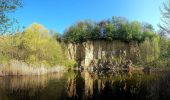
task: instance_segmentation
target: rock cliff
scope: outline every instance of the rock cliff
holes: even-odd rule
[[[83,66],[86,68],[93,62],[97,61],[100,59],[116,59],[118,58],[122,60],[129,59],[127,60],[132,60],[132,62],[136,63],[141,62],[139,63],[151,62],[159,57],[159,49],[158,47],[159,43],[153,39],[151,40],[148,39],[141,43],[133,42],[127,43],[115,40],[116,41],[103,41],[105,40],[89,41],[85,42],[76,44],[75,43],[71,43],[67,44],[67,48],[68,58],[74,60],[76,60],[79,66]]]

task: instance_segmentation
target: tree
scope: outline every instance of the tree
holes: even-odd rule
[[[12,18],[8,16],[9,13],[14,12],[15,12],[16,9],[22,6],[22,1],[20,0],[0,0],[0,34],[2,34],[6,32],[8,29],[9,31],[10,25],[11,27],[15,20],[13,19],[12,21]]]
[[[63,36],[63,39],[68,42],[80,43],[89,40],[104,40],[108,41],[119,40],[125,42],[132,42],[130,41],[143,42],[147,36],[148,38],[152,39],[155,35],[154,29],[151,24],[141,24],[140,22],[134,21],[131,22],[124,18],[120,17],[112,17],[112,19],[104,20],[97,22],[92,22],[82,21],[75,24],[68,28],[68,30],[66,30]]]
[[[35,23],[33,24],[25,30],[20,39],[21,43],[20,44],[23,48],[25,53],[23,60],[26,60],[26,62],[31,63],[35,63],[39,62],[44,64],[48,64],[52,66],[56,64],[61,64],[63,59],[63,55],[64,57],[61,47],[57,41],[50,36],[49,31],[43,26],[39,24]]]
[[[87,21],[82,21],[78,22],[72,26],[67,29],[64,33],[64,36],[63,37],[65,41],[70,42],[74,42],[79,43],[77,42],[82,42],[86,41],[86,40],[91,38],[91,34],[93,29],[95,25],[95,23],[91,21],[85,20]]]
[[[65,54],[65,50],[52,34],[50,34],[49,30],[44,27],[43,25],[37,23],[33,23],[30,27],[27,28],[22,32],[10,35],[4,35],[3,38],[5,39],[1,40],[0,41],[0,64],[6,64],[13,60],[21,61],[31,65],[34,65],[38,67],[44,65],[42,66],[48,67],[52,67],[58,65],[69,67],[69,66],[73,66],[75,63],[74,61],[68,60]]]
[[[133,40],[136,41],[141,41],[142,37],[141,24],[139,22],[135,21],[133,21],[130,25],[130,29],[132,36]]]
[[[161,36],[165,35],[170,34],[170,0],[169,0],[165,3],[163,3],[163,7],[159,10],[161,10],[162,17],[161,18],[162,23],[160,24],[159,25],[160,29],[162,32],[161,31]]]

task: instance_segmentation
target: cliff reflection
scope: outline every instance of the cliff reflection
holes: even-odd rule
[[[80,100],[82,100],[84,97],[84,86],[85,82],[84,84],[85,81],[83,77],[82,78],[83,74],[82,76],[83,73],[79,72],[72,73],[72,76],[68,77],[67,86],[66,90],[67,88],[67,92],[68,98],[66,99]]]
[[[113,99],[123,100],[127,99],[134,100],[159,100],[159,98],[165,98],[164,100],[165,100],[170,97],[170,96],[168,96],[170,92],[170,86],[168,85],[167,85],[170,81],[166,82],[165,82],[165,78],[168,79],[170,79],[170,77],[167,77],[168,73],[163,73],[166,75],[162,75],[162,72],[158,72],[150,74],[147,74],[136,72],[128,74],[120,74],[116,76],[111,75],[113,74],[107,75],[98,75],[93,73],[85,72],[79,72],[79,73],[70,79],[68,80],[67,91],[68,89],[67,93],[70,99],[83,100],[109,100],[115,98]],[[166,91],[166,93],[164,95],[166,96],[162,97],[162,96],[160,92],[164,92],[162,91]],[[162,89],[161,86],[161,85],[167,86]],[[162,84],[163,80],[162,82],[163,79],[165,83],[164,83]]]
[[[125,72],[119,72],[118,74],[112,73],[108,73],[102,74],[86,72],[86,71],[82,72],[76,71],[72,71],[70,72],[53,74],[41,76],[18,76],[0,77],[0,100],[108,100],[112,99],[121,100],[128,100],[126,99],[135,100],[170,100],[170,84],[169,86],[170,80],[170,75],[169,71],[159,72],[152,72],[147,74],[138,72],[127,73]]]

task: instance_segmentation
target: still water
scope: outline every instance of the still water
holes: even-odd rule
[[[104,74],[96,74],[88,72],[75,72],[71,71],[71,72],[51,74],[50,75],[36,76],[12,76],[0,77],[0,100],[170,100],[170,72],[168,71],[157,72],[147,73],[148,74],[141,72],[123,73],[111,74],[110,73]]]

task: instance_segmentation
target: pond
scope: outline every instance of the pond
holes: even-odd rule
[[[100,74],[87,72],[86,71],[82,72],[76,71],[70,71],[70,72],[51,74],[40,76],[10,76],[0,77],[0,100],[114,100],[151,100],[170,100],[170,72],[168,71],[158,71],[149,73],[137,72],[128,73],[124,72],[120,72],[115,74],[111,73]]]

